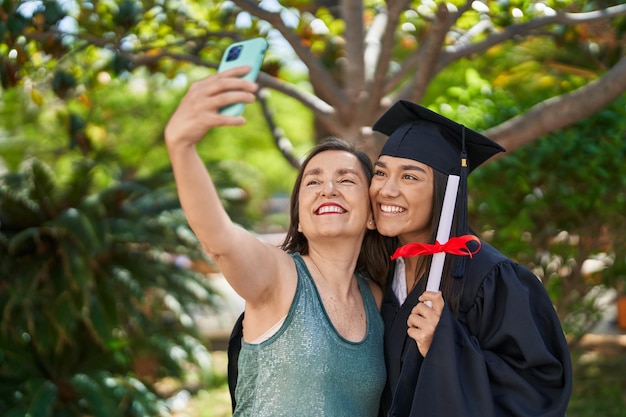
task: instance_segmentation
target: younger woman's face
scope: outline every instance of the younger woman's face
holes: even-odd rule
[[[410,159],[393,157],[382,155],[375,164],[374,175],[369,190],[373,213],[377,229],[383,235],[392,237],[397,236],[401,244],[416,242],[427,242],[431,234],[431,222],[433,207],[434,176],[432,168],[425,164]]]

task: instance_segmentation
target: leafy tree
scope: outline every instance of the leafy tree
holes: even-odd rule
[[[158,379],[167,376],[184,379],[193,364],[201,375],[208,376],[210,357],[191,319],[197,309],[215,306],[217,296],[206,277],[179,261],[207,263],[193,234],[184,226],[184,217],[178,206],[170,175],[158,174],[142,180],[118,182],[102,190],[93,185],[100,166],[89,160],[78,160],[66,178],[57,178],[49,167],[35,158],[24,163],[20,171],[5,175],[0,182],[0,414],[4,416],[129,416],[168,415],[167,404],[154,387]]]
[[[124,76],[141,68],[173,78],[188,64],[215,68],[222,50],[233,39],[266,34],[272,41],[272,53],[259,84],[297,99],[312,111],[321,134],[333,134],[355,142],[375,154],[380,143],[365,130],[390,103],[399,97],[422,103],[432,83],[454,63],[472,67],[479,61],[492,70],[489,80],[514,93],[527,94],[529,85],[535,85],[532,107],[518,107],[515,116],[489,128],[488,135],[511,150],[583,118],[610,103],[626,89],[626,60],[622,56],[625,5],[603,1],[585,2],[579,0],[534,2],[517,0],[506,2],[461,1],[447,2],[341,0],[321,3],[310,1],[259,2],[240,0],[198,3],[186,1],[158,2],[150,1],[88,2],[61,3],[55,0],[20,2],[5,0],[0,18],[3,55],[0,72],[4,89],[28,84],[35,102],[43,102],[42,85],[51,85],[56,96],[69,101],[97,86],[105,76]],[[285,81],[283,74],[291,59],[305,65],[310,89]],[[461,103],[456,107],[438,109],[458,120],[469,103]],[[286,155],[289,151],[277,130],[272,130],[278,145]],[[88,149],[89,135],[75,139],[82,148]],[[88,117],[77,115],[78,127],[89,122]],[[552,53],[536,45],[556,45]],[[295,54],[286,56],[280,52],[291,48]]]

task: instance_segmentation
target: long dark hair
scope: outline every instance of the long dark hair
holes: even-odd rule
[[[347,152],[357,157],[369,184],[373,176],[373,165],[367,154],[358,150],[346,142],[336,137],[331,137],[314,147],[302,163],[292,191],[290,202],[290,222],[286,236],[281,246],[282,249],[290,253],[298,252],[306,256],[309,252],[309,244],[304,234],[298,231],[299,217],[299,192],[303,177],[304,169],[313,157],[325,151],[337,150]],[[390,267],[390,245],[385,238],[376,230],[367,229],[357,261],[356,270],[376,282],[384,289],[387,272]]]

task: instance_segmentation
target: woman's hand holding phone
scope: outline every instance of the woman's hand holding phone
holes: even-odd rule
[[[227,48],[223,56],[217,73],[191,84],[191,85],[172,116],[165,129],[165,139],[168,146],[192,146],[199,142],[211,128],[222,126],[236,126],[245,124],[245,120],[241,115],[245,104],[253,102],[258,86],[255,81],[259,74],[263,58],[268,45],[263,38],[255,38],[250,40],[234,43]]]

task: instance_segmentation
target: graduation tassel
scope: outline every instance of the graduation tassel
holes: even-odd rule
[[[468,191],[467,183],[468,179],[469,165],[466,148],[465,137],[465,126],[461,125],[462,134],[462,138],[461,142],[462,146],[461,155],[460,154],[461,160],[459,188],[457,205],[459,212],[459,216],[457,220],[457,236],[462,236],[467,234],[468,230],[467,224],[468,212]],[[466,264],[466,256],[457,256],[456,260],[455,269],[453,273],[453,278],[463,278]]]

